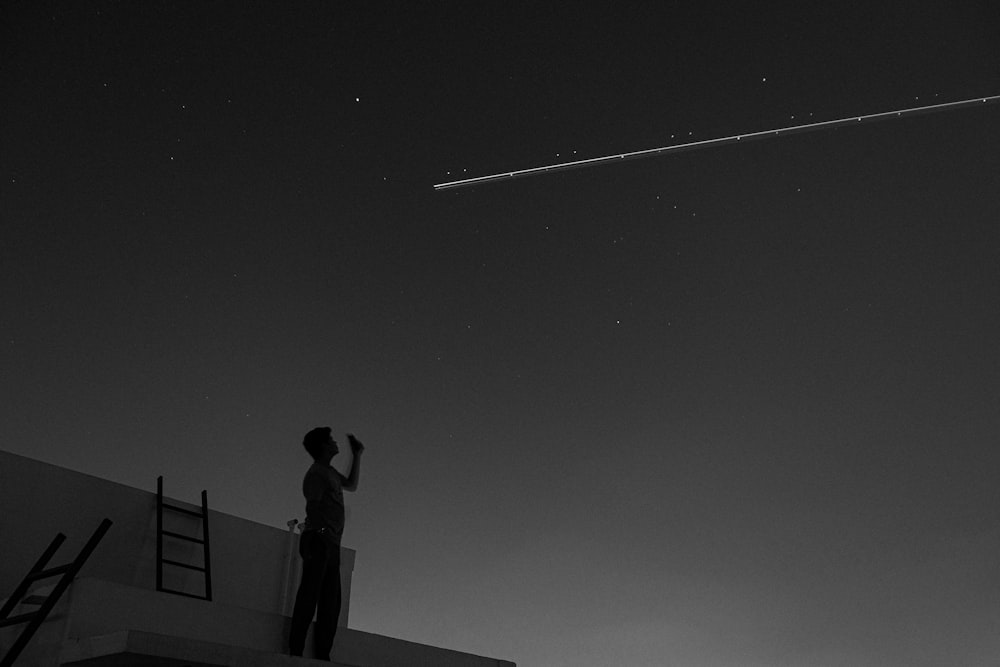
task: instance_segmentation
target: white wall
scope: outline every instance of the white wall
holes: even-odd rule
[[[0,599],[6,598],[59,531],[68,537],[50,563],[55,566],[73,559],[105,516],[115,522],[80,574],[139,588],[155,589],[156,525],[155,476],[150,481],[150,490],[141,490],[0,450]],[[213,601],[268,613],[287,614],[294,599],[298,576],[297,537],[290,543],[287,531],[211,510],[212,492],[208,489]],[[203,574],[171,566],[164,566],[164,586],[201,595],[204,591]],[[164,557],[201,565],[201,546],[168,537],[164,539]],[[347,627],[355,551],[341,548],[343,599],[339,625]],[[200,538],[200,521],[165,511],[165,528]],[[291,589],[284,588],[290,547],[293,551]],[[201,507],[167,496],[169,503],[197,510]],[[169,494],[169,478],[164,487]],[[55,578],[42,583],[55,584]]]

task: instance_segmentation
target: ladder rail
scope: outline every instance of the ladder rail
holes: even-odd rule
[[[157,478],[157,552],[156,591],[187,596],[208,601],[212,601],[212,590],[209,536],[209,519],[206,490],[201,491],[201,512],[165,502],[163,494],[163,479],[162,475]],[[163,568],[165,564],[203,572],[205,579],[205,595],[198,595],[167,588],[163,585]],[[163,543],[164,536],[203,545],[203,566],[192,565],[165,558]],[[169,510],[200,519],[202,523],[202,537],[199,538],[164,529],[163,510]]]
[[[201,496],[202,506],[202,519],[204,555],[204,570],[205,578],[206,600],[212,601],[212,588],[211,567],[209,533],[209,518],[207,500],[207,490],[202,490]]]
[[[98,527],[80,552],[68,567],[55,569],[64,569],[62,576],[37,611],[7,619],[10,625],[27,621],[27,625],[11,646],[6,655],[0,662],[0,667],[11,667],[20,654],[82,568],[85,563],[96,548],[113,523],[110,519],[105,518]],[[54,552],[51,548],[42,555],[50,557]],[[60,545],[62,540],[57,541]]]
[[[156,591],[163,591],[162,578],[163,546],[163,491],[162,489],[163,481],[162,475],[157,478],[157,496],[156,519],[157,526],[156,557],[157,566],[156,569]]]
[[[29,571],[28,576],[32,575],[43,570],[49,561],[66,539],[66,535],[60,532],[55,537],[43,553]],[[15,590],[0,609],[0,620],[5,619],[25,595],[30,584],[30,580],[26,577],[16,588]]]

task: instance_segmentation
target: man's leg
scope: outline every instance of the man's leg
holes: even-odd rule
[[[325,552],[322,548],[320,537],[307,532],[300,535],[299,552],[303,560],[301,577],[294,607],[289,640],[289,651],[292,656],[302,656],[306,637],[315,612],[325,569]]]
[[[340,558],[340,548],[338,544],[326,542],[327,554],[323,579],[319,596],[315,630],[315,658],[329,660],[330,654],[337,628],[341,603]]]

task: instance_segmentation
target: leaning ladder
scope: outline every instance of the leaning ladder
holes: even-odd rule
[[[201,491],[201,512],[194,511],[164,502],[163,495],[163,477],[159,476],[157,480],[157,558],[156,587],[157,591],[170,593],[208,601],[212,601],[207,494],[206,490]],[[205,578],[205,592],[203,596],[166,588],[163,585],[163,568],[164,564],[202,572]],[[163,558],[163,536],[203,544],[203,565],[199,566]],[[202,538],[196,538],[163,529],[163,510],[168,510],[198,518],[202,521]]]
[[[110,519],[105,518],[73,561],[67,564],[46,569],[47,564],[66,538],[63,533],[58,533],[49,546],[17,587],[0,610],[0,628],[24,623],[28,623],[0,662],[0,667],[10,667],[26,646],[99,543],[113,523]],[[22,600],[33,582],[61,574],[61,579],[41,602],[38,611],[7,617]],[[33,597],[24,601],[28,603],[37,603]]]

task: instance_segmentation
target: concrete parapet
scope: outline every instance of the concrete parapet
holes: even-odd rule
[[[152,491],[141,490],[0,450],[0,533],[4,543],[0,565],[0,599],[11,592],[59,531],[68,537],[53,559],[53,565],[71,561],[104,517],[115,522],[80,574],[135,587],[156,589],[156,505],[155,478],[150,479]],[[290,540],[287,531],[210,509],[209,513],[213,579],[213,598],[221,603],[279,614],[289,613],[298,580],[297,536]],[[199,595],[205,591],[202,573],[169,566],[164,568],[164,587]],[[346,627],[349,619],[351,583],[355,559],[355,550],[341,547],[342,606],[338,624]],[[201,564],[202,546],[167,538],[164,557],[182,562]],[[197,537],[199,520],[165,513],[166,528]],[[201,507],[169,497],[169,503],[197,511]]]
[[[290,606],[298,580],[297,538],[295,534],[209,509],[213,570],[213,602],[155,591],[156,533],[156,494],[0,451],[0,535],[4,546],[0,558],[0,597],[11,593],[58,531],[68,536],[50,566],[71,562],[103,517],[115,523],[19,658],[17,667],[56,667],[60,665],[167,667],[227,665],[304,667],[317,661],[286,656]],[[514,663],[353,630],[347,628],[355,551],[341,548],[343,603],[333,653],[334,662],[342,667],[514,667]],[[163,582],[171,589],[200,594],[203,575],[182,569]],[[180,545],[164,556],[184,562],[197,562],[200,547]],[[24,626],[0,628],[0,656],[4,655]],[[53,582],[46,579],[29,592],[42,597]],[[38,608],[24,602],[13,613],[25,613]],[[170,499],[171,504],[200,509],[186,502]],[[179,525],[170,528],[179,532],[198,527]]]
[[[109,666],[114,665],[171,666],[245,665],[252,667],[268,665],[307,665],[316,661],[295,659],[286,655],[290,619],[282,615],[178,596],[91,578],[82,578],[73,583],[69,592],[18,663],[27,667],[54,667],[65,665]],[[346,667],[514,667],[513,663],[344,628],[339,628],[332,653],[334,663]]]

